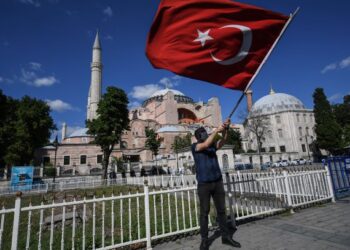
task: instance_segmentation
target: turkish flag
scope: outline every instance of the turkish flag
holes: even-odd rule
[[[146,54],[152,64],[156,68],[167,69],[177,74],[217,84],[230,89],[244,90],[281,32],[289,17],[284,15],[253,6],[228,0],[163,0],[160,4],[155,18],[149,33],[146,48]]]

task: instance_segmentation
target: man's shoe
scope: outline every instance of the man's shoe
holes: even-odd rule
[[[240,248],[241,246],[242,245],[238,242],[233,240],[232,238],[228,237],[222,237],[222,244],[231,245],[229,246]]]
[[[208,239],[202,239],[200,247],[200,250],[209,250],[209,243]]]

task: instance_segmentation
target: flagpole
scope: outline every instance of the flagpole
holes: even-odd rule
[[[275,41],[267,54],[253,76],[250,80],[245,89],[242,93],[240,97],[235,105],[228,118],[230,119],[234,113],[237,109],[239,105],[243,99],[247,91],[248,91],[256,77],[274,49],[282,36],[293,19],[298,12],[300,8],[301,7],[297,7],[297,8],[290,16],[288,20],[281,31],[279,35]]]

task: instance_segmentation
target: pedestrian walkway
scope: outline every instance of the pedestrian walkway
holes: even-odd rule
[[[329,203],[309,208],[298,210],[293,214],[285,214],[274,216],[253,222],[250,222],[240,226],[234,236],[235,240],[241,243],[243,249],[262,249],[266,250],[270,249],[287,250],[315,249],[319,250],[324,249],[350,249],[350,199],[349,197],[334,203]],[[200,238],[199,234],[194,236],[184,238],[156,245],[153,249],[179,250],[184,249],[188,250],[193,249],[199,249]],[[233,248],[221,244],[221,237],[215,239],[210,248],[214,250],[218,249],[224,250]],[[216,236],[212,234],[212,239]]]

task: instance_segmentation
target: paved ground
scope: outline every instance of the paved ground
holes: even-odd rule
[[[239,227],[233,238],[241,243],[243,249],[262,249],[267,250],[271,249],[306,250],[315,249],[319,250],[326,249],[350,249],[350,198],[346,198],[334,204],[330,203],[297,211],[292,215],[285,214],[271,217],[239,226]],[[199,235],[184,238],[171,242],[167,242],[154,246],[154,249],[178,250],[183,249],[187,250],[194,249],[199,249],[200,239]],[[221,244],[221,239],[219,236],[211,245],[210,249],[217,249],[224,250],[232,248]],[[215,238],[214,231],[211,238]]]

